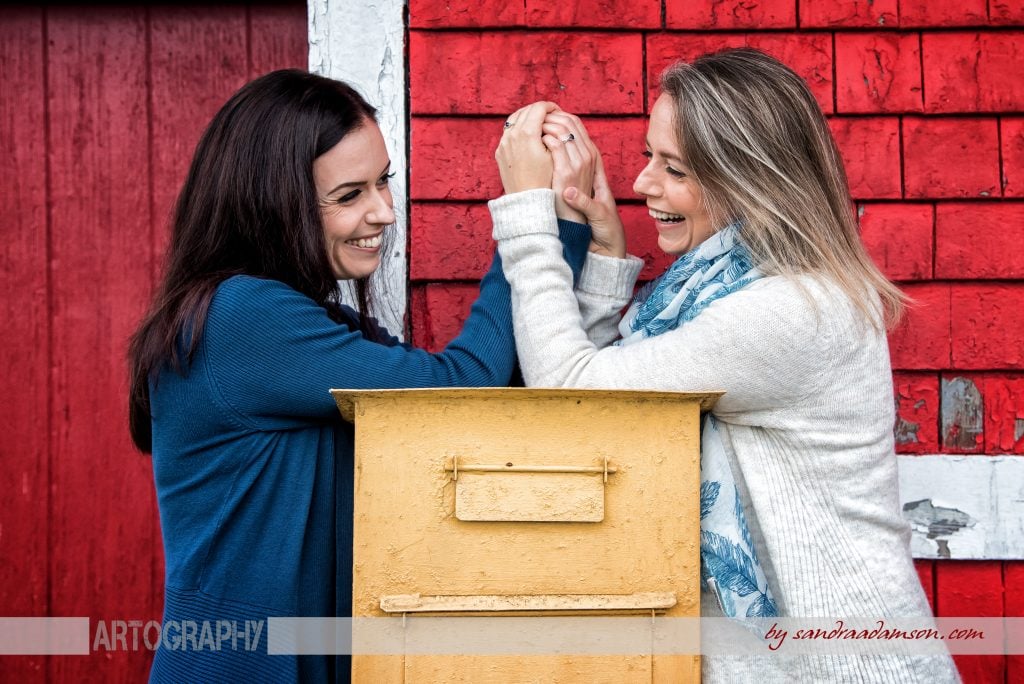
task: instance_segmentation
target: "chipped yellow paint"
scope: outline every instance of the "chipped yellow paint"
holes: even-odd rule
[[[354,617],[384,617],[381,599],[403,594],[439,597],[672,594],[675,604],[657,611],[669,617],[699,617],[699,421],[701,408],[710,408],[718,394],[490,388],[482,389],[354,391],[332,390],[342,415],[355,423]],[[638,656],[492,656],[460,655],[354,656],[353,682],[699,682],[699,657],[648,655]],[[616,468],[604,485],[604,513],[601,522],[463,521],[455,516],[456,485],[450,466],[456,457],[463,463],[529,466],[502,477],[545,477],[550,466],[588,470],[606,460]],[[561,494],[538,486],[532,506],[548,505]],[[569,474],[587,485],[599,474]]]

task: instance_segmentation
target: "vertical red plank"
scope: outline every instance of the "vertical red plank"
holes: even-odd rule
[[[47,579],[48,403],[47,398],[49,318],[47,312],[47,245],[46,202],[44,57],[43,12],[39,9],[6,9],[0,27],[0,158],[0,225],[4,234],[0,244],[0,287],[4,325],[0,327],[0,396],[4,397],[0,418],[0,493],[0,616],[42,616],[47,614]],[[7,681],[42,681],[46,673],[42,657],[4,657],[0,659],[0,679]]]
[[[247,19],[245,6],[162,5],[151,8],[151,65],[153,196],[155,241],[154,248],[158,263],[162,265],[168,237],[171,213],[196,145],[206,125],[227,99],[248,80]]]
[[[1006,560],[1004,564],[1004,585],[1005,589],[1004,606],[1005,618],[1024,618],[1024,560]],[[1018,654],[1007,656],[1007,682],[1024,682],[1024,655]]]
[[[302,2],[293,2],[286,4],[274,5],[252,4],[249,9],[249,52],[250,56],[249,77],[254,78],[273,70],[285,68],[295,68],[306,69],[308,64],[308,37],[306,4]]]
[[[99,620],[149,620],[158,616],[150,588],[156,538],[151,513],[154,503],[150,460],[133,450],[127,432],[125,349],[149,295],[151,268],[145,19],[144,8],[91,8],[86,12],[72,5],[48,9],[48,102],[51,223],[52,350],[51,403],[51,613],[56,616],[88,616],[94,624]],[[143,650],[50,659],[49,672],[53,681],[140,681],[147,675],[151,654]]]
[[[961,616],[968,617],[1003,617],[1004,606],[1002,568],[1001,561],[939,561],[935,565],[937,615],[945,618]],[[1005,655],[965,656],[953,656],[965,684],[985,684],[1004,681],[1006,659]]]

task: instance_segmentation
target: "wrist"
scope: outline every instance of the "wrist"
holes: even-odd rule
[[[589,252],[602,256],[610,257],[618,259],[626,259],[626,250],[624,242],[622,243],[611,244],[604,242],[597,241],[592,239],[589,246]]]
[[[582,224],[589,224],[586,216],[580,212],[564,206],[556,206],[556,214],[558,219],[569,221]]]

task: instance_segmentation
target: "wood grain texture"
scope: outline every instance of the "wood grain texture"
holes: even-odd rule
[[[172,6],[162,5],[151,8],[151,71],[153,195],[155,240],[154,249],[161,263],[168,243],[170,219],[174,202],[179,193],[197,143],[207,124],[229,97],[247,81],[250,73],[247,43],[247,15],[245,5],[231,5],[207,7],[196,5]]]
[[[210,7],[83,6],[7,7],[0,20],[0,175],[0,289],[3,293],[4,326],[0,335],[0,435],[0,616],[84,616],[93,621],[160,619],[162,605],[163,566],[150,461],[131,448],[126,427],[125,347],[148,301],[158,268],[154,253],[166,244],[167,218],[202,128],[224,100],[251,76],[277,67],[306,65],[306,5],[291,1],[276,5]],[[0,660],[0,681],[144,681],[152,654],[141,649],[76,657],[5,657]]]
[[[51,238],[50,278],[53,323],[51,512],[51,613],[56,616],[87,616],[94,620],[152,619],[160,615],[150,587],[157,535],[148,512],[155,506],[150,461],[131,448],[126,429],[127,385],[124,369],[127,341],[140,317],[150,289],[152,261],[149,233],[150,224],[146,62],[146,19],[144,8],[103,8],[84,13],[72,6],[48,9],[48,87]],[[81,681],[96,678],[113,681],[137,681],[147,676],[150,652],[122,652],[50,659],[49,674],[55,681]]]
[[[308,40],[306,6],[305,2],[291,2],[286,4],[276,5],[252,4],[249,9],[249,77],[254,78],[273,70],[285,68],[306,69],[308,60]]]
[[[0,612],[4,616],[46,615],[47,589],[48,394],[49,323],[47,289],[46,159],[44,117],[44,29],[41,9],[6,9],[0,27],[0,155],[5,160],[0,166],[0,285],[4,326],[0,327],[0,395],[4,398],[0,414],[0,493]],[[19,681],[42,679],[45,661],[39,657],[0,657],[0,680]]]

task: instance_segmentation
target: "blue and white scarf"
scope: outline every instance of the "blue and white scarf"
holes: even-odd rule
[[[736,483],[726,455],[717,422],[709,412],[703,423],[701,433],[701,480],[700,503],[701,533],[701,575],[703,584],[715,595],[724,615],[735,618],[777,616],[778,612],[753,546]],[[693,319],[713,302],[744,287],[763,275],[753,266],[750,254],[738,237],[740,226],[734,223],[713,235],[694,249],[678,258],[661,277],[640,291],[618,327],[622,337],[616,345],[629,345],[674,329]]]

